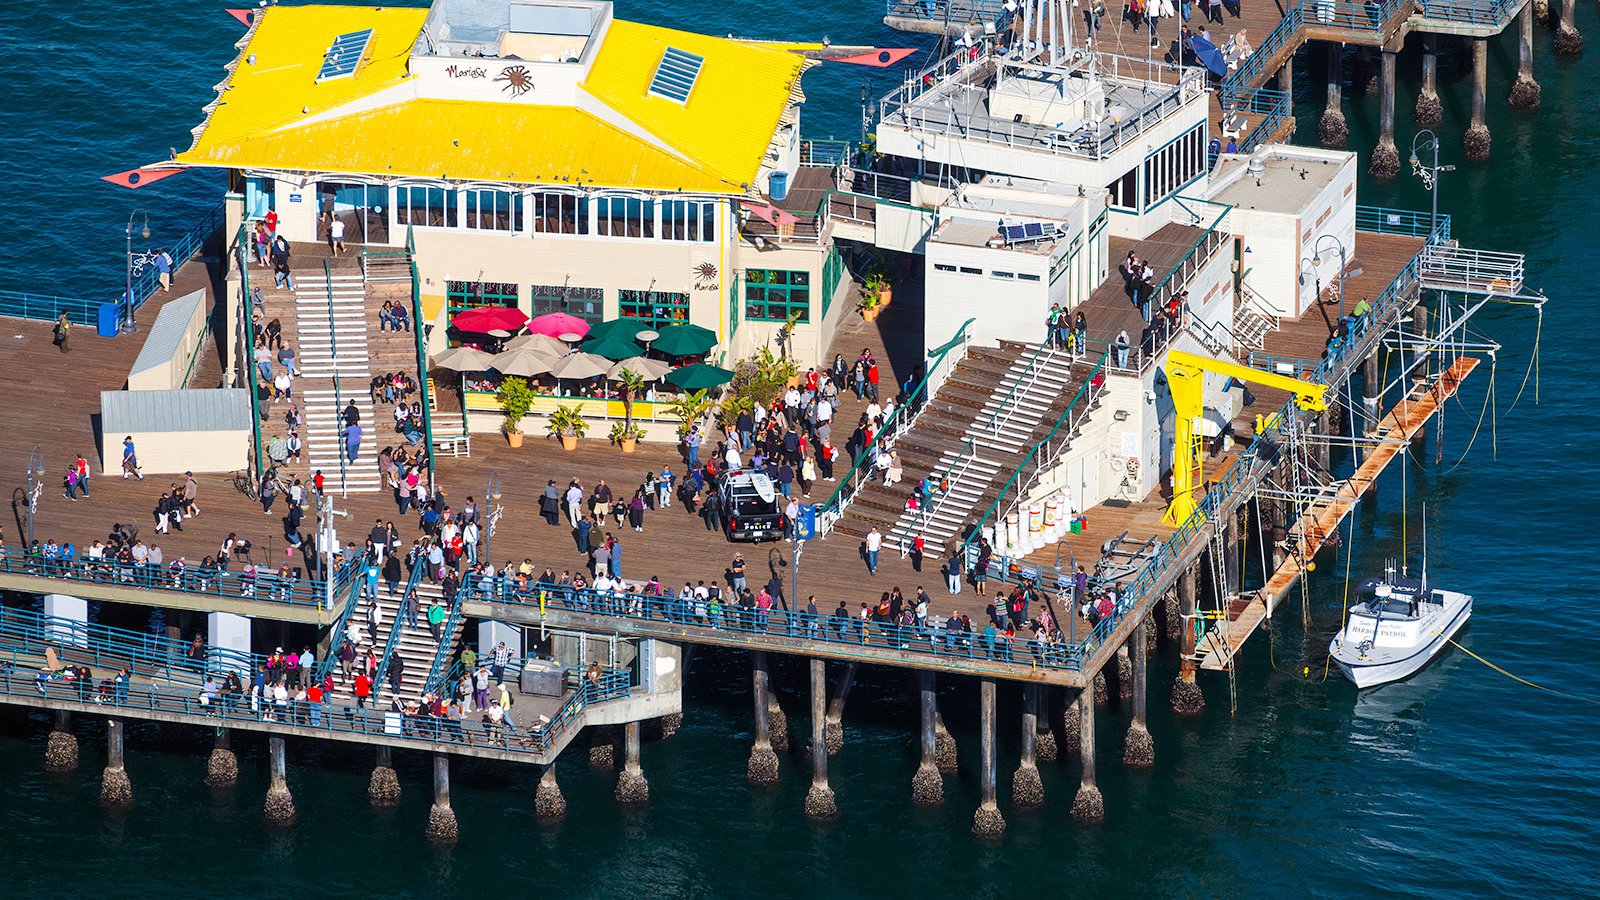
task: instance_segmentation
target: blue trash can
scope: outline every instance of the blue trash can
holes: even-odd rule
[[[786,199],[789,185],[789,172],[775,171],[769,175],[769,194],[772,201],[776,203],[781,202]]]
[[[120,321],[121,303],[107,302],[99,306],[97,316],[97,332],[100,337],[116,337],[120,331]]]

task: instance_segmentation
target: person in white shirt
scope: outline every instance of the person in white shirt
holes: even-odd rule
[[[876,574],[883,536],[874,525],[867,535],[865,541],[866,557],[869,573]]]

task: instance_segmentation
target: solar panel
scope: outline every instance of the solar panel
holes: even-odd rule
[[[1018,225],[1008,225],[1003,227],[1003,232],[1004,236],[1008,242],[1018,242],[1025,239],[1025,230],[1024,226]]]
[[[703,57],[668,46],[658,66],[648,89],[650,93],[681,103],[686,102],[694,86],[704,61]]]
[[[316,81],[320,81],[352,76],[356,71],[373,35],[372,28],[344,34],[337,36],[327,51]]]
[[[1042,239],[1045,235],[1042,223],[1027,223],[1023,226],[1025,238],[1032,240]]]

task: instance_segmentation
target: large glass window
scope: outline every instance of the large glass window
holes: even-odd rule
[[[589,199],[575,194],[551,192],[531,195],[534,231],[541,233],[586,235],[590,233],[589,220]]]
[[[711,242],[715,240],[715,221],[716,203],[708,201],[667,200],[662,202],[662,238],[666,240]]]
[[[466,227],[474,229],[509,231],[521,231],[523,224],[523,198],[521,194],[505,191],[486,189],[471,189],[466,191]]]
[[[745,275],[745,296],[746,318],[752,320],[786,321],[793,312],[801,313],[798,322],[808,322],[810,308],[809,273],[802,271],[747,269]]]
[[[595,200],[596,210],[596,234],[617,237],[652,238],[655,233],[655,201],[629,197],[600,197]]]
[[[619,289],[619,310],[621,316],[639,318],[649,323],[653,329],[689,322],[689,294],[680,292],[674,292]]]
[[[497,306],[516,307],[518,303],[518,285],[510,283],[465,281],[446,281],[446,296],[448,312],[451,317],[464,310],[486,306]]]
[[[401,186],[396,189],[395,211],[397,224],[436,227],[458,227],[458,199],[456,190],[417,186]]]
[[[833,298],[837,291],[838,286],[844,275],[846,267],[843,258],[838,249],[837,245],[831,245],[822,270],[823,285],[822,306],[822,315],[826,317]]]
[[[559,312],[571,314],[594,324],[603,321],[603,289],[596,287],[576,287],[568,285],[536,285],[531,285],[530,294],[534,316]]]
[[[1147,208],[1163,201],[1201,173],[1205,165],[1205,127],[1201,124],[1148,157],[1144,164],[1144,206]]]

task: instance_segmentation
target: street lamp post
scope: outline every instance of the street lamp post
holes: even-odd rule
[[[495,469],[489,472],[485,495],[485,501],[488,508],[484,532],[485,538],[485,560],[489,565],[493,566],[492,539],[504,509],[500,503],[502,496],[499,471]]]
[[[1431,193],[1431,204],[1430,235],[1436,233],[1438,228],[1438,174],[1455,171],[1455,165],[1439,165],[1440,144],[1437,137],[1431,130],[1423,129],[1414,136],[1409,161],[1414,175],[1420,178],[1425,188]],[[1418,151],[1426,151],[1432,148],[1432,163],[1429,167],[1422,165]]]
[[[1338,282],[1339,286],[1339,297],[1340,319],[1345,316],[1345,271],[1347,264],[1347,254],[1345,246],[1340,238],[1332,234],[1324,234],[1318,238],[1314,247],[1314,254],[1311,260],[1312,267],[1320,267],[1322,261],[1320,253],[1323,242],[1332,240],[1338,248],[1340,264]]]
[[[1300,262],[1300,266],[1297,276],[1298,283],[1302,286],[1307,283],[1308,273],[1315,287],[1314,305],[1321,306],[1321,290],[1320,277],[1311,258],[1303,257]]]
[[[321,503],[319,527],[319,548],[322,560],[322,573],[324,588],[324,609],[331,613],[334,602],[334,584],[333,561],[337,548],[337,534],[333,520],[335,516],[347,517],[349,513],[334,508],[332,495],[324,495]]]
[[[131,244],[134,220],[142,215],[141,238],[147,240],[151,235],[147,213],[137,207],[130,215],[125,228],[126,249],[125,264],[126,287],[125,298],[126,307],[124,321],[121,328],[123,333],[132,333],[136,331],[136,325],[134,317],[135,301],[132,289],[133,267]]]

